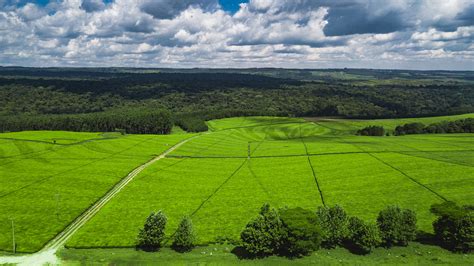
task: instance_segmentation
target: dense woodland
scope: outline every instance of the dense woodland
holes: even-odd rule
[[[167,129],[141,129],[136,132],[122,124],[142,112],[145,117],[151,112],[166,113],[167,109],[171,114],[170,121],[189,131],[200,131],[207,130],[204,120],[241,115],[318,116],[338,116],[350,118],[376,118],[411,117],[456,114],[474,111],[474,72],[421,71],[367,70],[346,69],[342,70],[245,69],[137,69],[115,68],[40,68],[0,67],[0,118],[2,122],[1,130],[8,131],[27,129],[89,129],[103,131],[118,127],[136,133],[160,132],[167,133]],[[85,124],[80,126],[62,126],[65,122],[74,120],[73,124]],[[99,120],[110,119],[114,121],[105,124]],[[13,121],[22,121],[23,127]]]

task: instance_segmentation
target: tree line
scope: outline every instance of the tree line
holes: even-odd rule
[[[331,249],[339,246],[344,247],[356,254],[368,254],[378,247],[390,248],[396,246],[408,246],[409,242],[420,239],[417,223],[416,213],[409,209],[403,209],[393,204],[380,211],[374,223],[368,222],[354,216],[349,216],[341,206],[320,207],[315,211],[299,208],[273,208],[268,204],[264,204],[261,208],[258,216],[249,221],[240,234],[240,241],[236,243],[246,252],[238,254],[243,258],[260,258],[272,255],[286,256],[292,258],[306,256],[321,248]],[[430,211],[438,218],[433,222],[434,242],[439,245],[454,252],[471,252],[474,248],[474,231],[473,206],[458,206],[455,202],[446,202],[432,205]],[[157,251],[164,245],[167,216],[161,211],[150,213],[139,233],[137,239],[137,248],[147,251]],[[179,252],[191,251],[195,246],[196,235],[190,217],[184,216],[172,237],[172,248]]]
[[[124,133],[137,134],[169,134],[173,126],[173,120],[170,112],[163,110],[150,111],[148,110],[123,110],[123,111],[65,115],[34,115],[10,116],[0,117],[0,132],[32,130],[59,130],[72,131],[95,132],[108,132],[119,131]]]
[[[436,123],[431,124],[426,126],[422,123],[409,123],[402,125],[396,127],[394,133],[395,135],[418,134],[423,134],[446,133],[474,133],[474,118],[469,118],[453,121],[447,121]]]

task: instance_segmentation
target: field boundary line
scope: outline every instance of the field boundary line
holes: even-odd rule
[[[200,205],[190,214],[191,217],[199,211],[203,206],[206,203],[225,185],[232,177],[236,175],[243,166],[247,163],[247,159],[246,159],[238,166],[236,170],[234,170],[230,176],[225,179],[223,183],[218,186],[206,199],[202,201]]]
[[[417,184],[426,189],[438,197],[445,201],[449,201],[446,198],[432,189],[413,178],[401,170],[384,161],[376,156],[371,152],[367,151],[355,144],[346,142],[339,137],[336,138],[342,140],[338,142],[352,145],[362,151],[366,152],[366,154],[377,160],[383,164],[389,167],[398,172],[412,181]],[[391,152],[394,153],[398,153],[396,152]],[[402,145],[406,147],[408,146]]]
[[[160,154],[160,155],[137,167],[130,172],[99,199],[90,207],[77,217],[67,226],[47,243],[43,247],[42,249],[35,253],[24,256],[12,257],[3,257],[15,261],[12,263],[23,263],[28,264],[28,259],[34,260],[33,258],[41,255],[42,253],[47,254],[54,254],[61,247],[65,244],[67,240],[92,218],[113,198],[142,171],[154,163],[166,157],[166,155],[178,148],[190,140],[202,135],[200,135],[190,137],[179,142]],[[2,259],[0,256],[0,263],[2,263]]]
[[[318,191],[320,195],[321,201],[324,207],[325,206],[326,206],[324,199],[323,193],[321,189],[313,166],[311,161],[310,156],[308,152],[307,146],[304,140],[301,136],[301,126],[300,129],[300,138],[303,145],[305,149],[306,155],[308,162],[309,165],[311,169],[314,180],[317,186]]]
[[[404,176],[408,178],[415,183],[426,189],[438,197],[445,201],[448,201],[445,197],[440,194],[422,183],[414,178],[410,176],[401,170],[394,166],[388,163],[374,155],[370,153],[367,154],[385,165],[400,173]]]
[[[439,159],[424,157],[420,155],[409,154],[409,152],[405,152],[401,151],[403,152],[394,152],[402,155],[414,157],[424,159],[438,162],[442,163],[455,165],[459,166],[468,167],[474,168],[474,165],[467,164],[458,162],[450,161],[448,160],[451,160],[445,157],[440,157],[446,160],[448,161],[444,161]],[[421,153],[418,151],[414,151],[414,153]]]

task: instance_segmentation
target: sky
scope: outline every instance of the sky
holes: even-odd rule
[[[193,67],[232,68],[262,67],[301,68],[368,68],[474,70],[474,0],[105,0],[0,0],[0,65],[6,66],[11,65],[41,67],[56,66],[77,67],[81,66],[98,67],[116,66],[127,67],[162,67],[185,68]]]

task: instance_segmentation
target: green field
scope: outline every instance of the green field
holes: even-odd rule
[[[339,248],[328,250],[319,250],[307,257],[291,260],[284,257],[272,256],[264,259],[254,260],[242,260],[232,253],[234,247],[230,245],[214,245],[198,247],[188,253],[178,253],[166,247],[158,252],[144,252],[126,248],[114,249],[64,249],[58,253],[64,265],[129,265],[133,264],[148,265],[158,264],[163,265],[278,265],[402,265],[469,265],[473,264],[472,254],[456,254],[436,246],[424,245],[417,243],[410,243],[409,247],[395,247],[390,249],[378,248],[368,255],[362,256],[351,253],[345,249]]]
[[[180,134],[164,136],[146,135],[129,135],[123,136],[116,133],[87,133],[36,131],[37,132],[0,133],[0,250],[11,250],[11,220],[14,220],[17,250],[21,252],[32,252],[40,249],[48,240],[52,238],[103,195],[116,183],[134,168],[166,150],[172,145],[189,136],[184,134]]]
[[[432,203],[452,200],[462,204],[472,204],[474,200],[474,134],[453,134],[368,137],[352,135],[355,129],[371,124],[379,124],[389,128],[406,122],[419,121],[426,123],[470,117],[474,114],[460,116],[414,119],[359,121],[326,119],[308,120],[296,118],[255,117],[222,119],[208,122],[211,131],[194,138],[167,156],[144,170],[68,241],[67,246],[76,248],[117,247],[133,247],[139,229],[150,212],[162,209],[168,217],[167,235],[172,235],[182,217],[191,214],[198,237],[197,244],[202,245],[216,243],[225,240],[238,240],[240,232],[251,217],[255,216],[262,204],[267,202],[276,207],[300,207],[315,210],[318,206],[340,204],[351,214],[373,221],[379,210],[390,204],[396,204],[417,211],[419,229],[430,233],[433,217],[428,210]],[[32,252],[38,250],[133,169],[168,149],[174,144],[193,135],[175,129],[175,134],[163,136],[151,135],[121,135],[117,133],[84,133],[43,131],[0,134],[0,250],[11,251],[11,218],[14,222],[18,252]]]
[[[354,124],[370,122],[346,121],[321,121],[314,123],[300,119],[251,117],[222,119],[208,122],[212,132],[193,139],[173,152],[167,159],[158,162],[143,172],[67,243],[67,247],[133,247],[138,230],[149,213],[161,209],[168,217],[167,235],[172,235],[183,215],[191,215],[198,235],[198,244],[202,245],[219,242],[223,239],[238,240],[240,231],[263,203],[268,202],[277,207],[298,206],[314,210],[324,202],[328,205],[340,204],[352,215],[356,215],[368,220],[374,220],[379,210],[390,204],[396,204],[417,211],[419,229],[430,232],[434,217],[429,212],[430,205],[445,200],[452,200],[463,204],[474,203],[474,138],[473,134],[414,135],[395,137],[365,137],[352,135]],[[401,124],[408,120],[378,120],[374,122],[389,125]],[[332,130],[335,123],[341,124],[348,123],[345,129]],[[446,117],[436,118],[424,118],[420,121],[443,121]],[[247,159],[249,146],[251,158]]]

